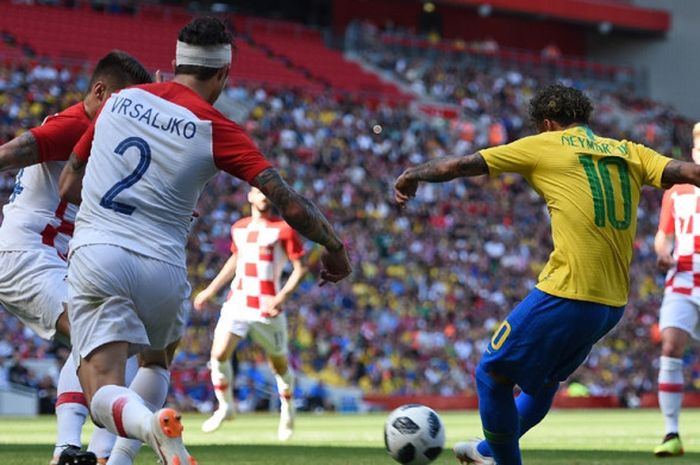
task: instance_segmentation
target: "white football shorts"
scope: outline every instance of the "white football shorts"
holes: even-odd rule
[[[242,319],[239,312],[237,316],[236,308],[230,299],[222,307],[219,319],[216,327],[215,332],[226,331],[243,338],[250,334],[252,340],[262,347],[265,352],[270,356],[286,356],[288,353],[288,340],[287,321],[286,314],[283,312],[274,318],[266,318],[262,320],[256,320]]]
[[[660,310],[659,325],[660,330],[670,327],[678,328],[683,330],[696,340],[700,340],[700,304],[690,296],[669,292],[664,295]]]
[[[162,349],[181,338],[184,333],[187,316],[186,303],[191,295],[186,269],[112,245],[104,244],[92,244],[79,247],[71,255],[68,275],[69,293],[69,316],[71,327],[74,357],[78,366],[81,358],[86,358],[97,348],[111,342],[124,341],[130,343],[129,356],[147,349]]]
[[[0,251],[0,304],[11,313],[16,316],[28,327],[41,337],[48,340],[52,339],[56,333],[56,323],[64,309],[63,305],[67,300],[67,284],[65,280],[67,272],[67,263],[60,257],[55,249],[48,247],[38,249],[22,251]]]

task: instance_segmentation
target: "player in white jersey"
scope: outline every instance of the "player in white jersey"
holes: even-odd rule
[[[133,87],[112,95],[76,147],[61,176],[60,190],[65,199],[81,203],[71,244],[69,275],[69,316],[74,338],[73,355],[79,367],[78,373],[94,422],[119,435],[142,440],[152,446],[165,465],[196,463],[182,443],[180,415],[170,408],[153,412],[145,405],[138,389],[125,388],[123,364],[129,354],[148,348],[158,351],[177,343],[183,333],[190,290],[186,275],[185,248],[194,209],[202,188],[221,169],[261,189],[291,226],[310,239],[323,245],[321,279],[335,283],[351,273],[345,246],[316,207],[289,187],[241,128],[212,107],[227,82],[231,60],[231,37],[221,19],[198,17],[180,31],[176,49],[175,76],[172,82]]]
[[[195,310],[203,310],[207,301],[218,293],[223,286],[230,282],[230,294],[221,311],[211,348],[211,376],[219,408],[202,426],[203,432],[212,432],[219,428],[224,420],[232,418],[234,414],[234,403],[232,394],[233,376],[230,358],[240,340],[248,335],[265,350],[276,380],[280,401],[280,419],[278,434],[279,440],[286,441],[292,436],[294,408],[292,397],[294,386],[294,374],[288,363],[288,346],[287,321],[282,306],[298,285],[306,272],[302,259],[304,252],[303,245],[298,235],[287,223],[273,215],[270,201],[257,188],[252,188],[247,197],[251,205],[251,215],[234,223],[231,229],[231,256],[210,285],[194,298]],[[292,264],[292,271],[284,286],[279,283],[283,269],[290,260]]]
[[[658,268],[667,272],[664,297],[660,310],[659,326],[661,331],[662,349],[659,361],[658,388],[659,406],[664,417],[666,433],[661,444],[655,447],[654,454],[659,457],[682,456],[684,452],[679,433],[679,418],[684,391],[683,356],[690,339],[700,340],[700,207],[700,188],[687,184],[674,186],[665,192],[663,197],[658,230],[655,240]],[[693,127],[693,139],[692,160],[700,165],[700,122]]]
[[[40,336],[49,340],[60,335],[66,342],[69,337],[69,327],[65,304],[67,297],[67,266],[68,240],[72,236],[77,206],[61,200],[58,193],[59,175],[73,148],[89,125],[101,105],[115,90],[130,85],[151,82],[151,76],[136,59],[123,52],[115,51],[109,53],[98,62],[91,78],[88,92],[83,101],[47,118],[41,126],[31,129],[0,147],[0,170],[20,168],[12,195],[3,209],[4,219],[0,228],[0,304]],[[80,434],[87,415],[87,403],[81,391],[73,361],[69,359],[60,372],[58,383],[56,408],[57,422],[57,441],[51,463],[69,463],[94,464],[96,459],[105,461],[114,443],[114,436],[103,429],[94,434],[87,452],[80,450]],[[137,369],[134,359],[132,371]]]

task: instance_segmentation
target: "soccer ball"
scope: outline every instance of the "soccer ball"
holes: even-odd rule
[[[406,465],[425,465],[436,459],[442,451],[445,443],[445,431],[442,421],[436,412],[427,406],[416,404],[408,404],[395,409],[387,418],[384,429],[384,437],[386,449],[390,456],[400,463]]]

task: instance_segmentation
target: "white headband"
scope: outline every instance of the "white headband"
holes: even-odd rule
[[[176,52],[176,65],[193,65],[214,68],[220,68],[231,63],[231,44],[212,45],[208,46],[192,45],[181,41],[177,41]]]

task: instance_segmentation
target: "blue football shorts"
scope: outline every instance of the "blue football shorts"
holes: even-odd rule
[[[593,345],[613,328],[621,318],[624,312],[624,306],[618,307],[557,297],[538,290],[534,289],[510,314],[496,330],[480,362],[484,371],[513,380],[524,392],[535,396],[543,386],[563,381],[570,376],[587,357]]]

